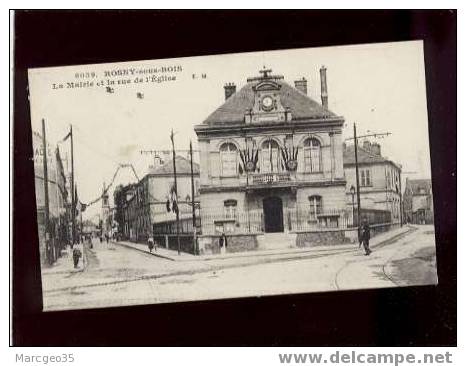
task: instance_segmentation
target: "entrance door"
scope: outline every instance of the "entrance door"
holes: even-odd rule
[[[281,198],[277,197],[268,197],[263,199],[264,226],[265,232],[284,232],[283,225],[283,206]]]

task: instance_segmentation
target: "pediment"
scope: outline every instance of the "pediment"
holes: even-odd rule
[[[281,86],[281,85],[271,80],[265,80],[267,81],[263,81],[254,86],[254,91],[276,91],[280,90]]]

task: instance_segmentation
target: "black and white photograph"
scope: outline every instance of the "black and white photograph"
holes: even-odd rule
[[[28,76],[35,183],[36,209],[40,259],[43,311],[50,311],[306,293],[430,285],[437,285],[436,251],[423,41],[411,41],[310,48],[29,69]]]

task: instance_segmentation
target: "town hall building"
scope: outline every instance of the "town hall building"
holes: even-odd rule
[[[322,103],[315,102],[307,93],[307,80],[303,78],[294,82],[294,87],[286,83],[283,76],[272,74],[272,70],[262,69],[259,76],[247,78],[247,84],[237,91],[234,83],[225,84],[225,102],[210,115],[202,124],[195,126],[200,154],[200,197],[202,232],[206,246],[215,245],[213,240],[204,238],[224,232],[230,236],[230,250],[234,250],[235,236],[242,236],[238,243],[248,246],[257,247],[258,234],[285,233],[296,239],[297,233],[316,228],[337,228],[341,226],[346,210],[346,184],[343,166],[342,130],[345,120],[328,109],[327,79],[326,68],[322,67],[320,71]]]

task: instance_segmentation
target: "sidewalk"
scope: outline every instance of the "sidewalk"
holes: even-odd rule
[[[313,253],[318,254],[322,254],[346,250],[357,249],[359,244],[355,243],[332,245],[326,245],[298,248],[292,248],[263,250],[249,251],[233,253],[217,254],[210,254],[198,256],[182,252],[178,255],[177,251],[159,247],[155,252],[150,253],[147,244],[124,241],[120,241],[115,243],[126,247],[135,249],[162,258],[173,261],[182,262],[193,262],[217,260],[224,260],[238,258],[277,256],[284,256],[297,257],[303,254]],[[410,230],[408,226],[403,226],[378,235],[371,239],[371,247],[375,248],[379,245],[385,244],[389,241],[396,239],[398,236],[403,235]]]
[[[78,245],[78,246],[83,254],[83,257],[81,257],[78,266],[78,268],[74,268],[72,253],[72,250],[68,247],[63,255],[57,259],[57,261],[50,266],[45,266],[41,267],[41,271],[42,275],[62,274],[80,272],[84,271],[87,261],[86,255],[82,245]]]

